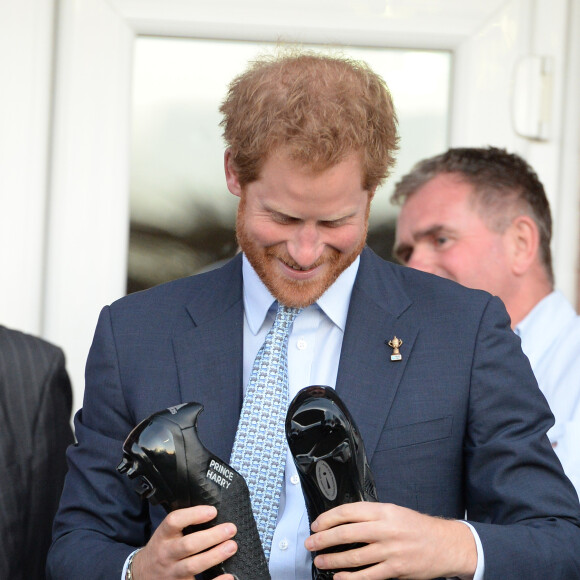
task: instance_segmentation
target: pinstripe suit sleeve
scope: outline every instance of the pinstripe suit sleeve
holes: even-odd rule
[[[73,440],[70,419],[72,400],[71,387],[62,350],[38,338],[15,331],[0,327],[0,419],[3,425],[0,447],[2,451],[0,462],[7,476],[0,493],[0,524],[3,538],[12,538],[0,544],[0,577],[15,579],[45,579],[45,561],[51,537],[52,520],[57,509],[66,469],[65,449]]]

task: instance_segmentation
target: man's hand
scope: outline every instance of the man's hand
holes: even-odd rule
[[[183,535],[182,530],[188,526],[208,522],[217,517],[217,510],[211,506],[197,506],[170,512],[154,533],[145,547],[135,555],[132,567],[133,575],[136,580],[170,580],[185,579],[192,580],[194,576],[222,562],[233,555],[237,550],[237,544],[231,539],[237,532],[235,525],[231,523],[225,523],[194,533]],[[219,576],[219,580],[234,580],[230,574]]]
[[[318,569],[345,569],[374,564],[366,569],[356,572],[342,572],[335,574],[334,580],[381,580],[392,578],[420,580],[438,577],[458,577],[466,579],[472,578],[477,564],[477,549],[471,530],[461,522],[432,517],[395,505],[370,502],[362,502],[342,505],[320,515],[311,525],[313,533],[304,544],[309,551],[318,551],[333,546],[354,543],[363,543],[368,545],[344,552],[318,555],[314,561]]]

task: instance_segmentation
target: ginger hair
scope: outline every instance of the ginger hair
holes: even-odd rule
[[[389,174],[398,145],[397,120],[390,93],[383,79],[371,70],[366,63],[341,57],[302,51],[265,56],[253,62],[246,71],[234,79],[220,108],[223,118],[221,124],[225,141],[230,150],[240,184],[244,186],[258,179],[264,163],[274,152],[286,154],[291,159],[316,172],[332,167],[354,153],[360,155],[363,172],[363,189],[372,193]]]

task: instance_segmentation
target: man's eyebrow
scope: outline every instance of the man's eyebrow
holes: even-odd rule
[[[344,215],[329,216],[328,218],[324,217],[317,220],[318,223],[335,223],[348,220],[356,215],[356,210],[354,210]],[[276,209],[268,205],[264,205],[264,209],[273,216],[277,216],[294,220],[301,220],[302,218],[289,214],[284,211]]]
[[[439,234],[446,227],[442,224],[435,224],[423,230],[419,230],[414,233],[413,238],[415,241],[426,237],[430,237]]]
[[[293,217],[288,214],[284,212],[273,208],[267,207],[266,208],[266,209],[269,213],[286,217]]]
[[[275,218],[279,218],[289,220],[297,220],[300,218],[297,218],[297,217],[280,210],[273,208],[269,206],[265,206],[264,209],[270,215]]]
[[[337,216],[331,216],[330,218],[318,220],[322,223],[331,223],[335,222],[346,221],[350,219],[356,215],[356,211],[343,215]]]

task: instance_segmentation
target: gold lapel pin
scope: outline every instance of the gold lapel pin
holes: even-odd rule
[[[391,361],[398,361],[402,360],[402,356],[399,349],[403,345],[403,341],[395,336],[387,343],[393,350],[391,357]]]

